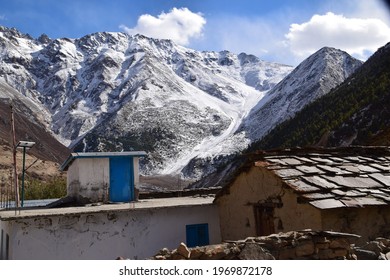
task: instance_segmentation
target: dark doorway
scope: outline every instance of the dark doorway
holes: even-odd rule
[[[254,210],[256,226],[256,234],[259,236],[264,236],[269,235],[275,233],[274,222],[274,208],[273,206],[261,205],[254,205]]]

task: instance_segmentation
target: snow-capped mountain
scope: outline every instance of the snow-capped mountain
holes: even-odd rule
[[[190,163],[183,169],[184,173],[189,175],[194,174],[202,175],[214,172],[222,162],[227,163],[231,157],[237,150],[241,151],[255,141],[260,139],[268,133],[274,127],[285,120],[292,117],[310,103],[329,92],[340,84],[350,75],[362,65],[362,62],[352,57],[343,51],[328,47],[324,47],[306,59],[299,65],[279,83],[267,92],[264,96],[248,113],[248,115],[244,118],[234,134],[207,151],[207,152],[192,158]]]
[[[151,39],[140,35],[133,36],[123,33],[100,32],[75,39],[62,38],[53,40],[44,35],[35,39],[14,29],[0,28],[0,83],[5,83],[20,93],[17,98],[36,108],[37,118],[63,143],[77,150],[96,151],[146,150],[149,155],[143,167],[143,172],[151,174],[177,174],[185,170],[185,175],[195,177],[203,173],[192,168],[194,159],[206,159],[210,163],[216,158],[241,151],[279,122],[292,115],[306,104],[335,86],[361,63],[337,50],[326,48],[312,56],[286,77],[294,69],[290,66],[262,61],[257,57],[243,53],[238,55],[226,51],[218,52],[200,52],[179,46],[168,40]]]
[[[190,160],[192,156],[215,145],[234,133],[251,108],[257,104],[264,94],[293,69],[289,66],[265,62],[251,55],[242,54],[236,55],[227,51],[219,52],[199,52],[179,46],[168,40],[156,40],[139,35],[131,36],[124,33],[96,33],[77,39],[64,38],[52,40],[45,36],[35,39],[14,29],[1,28],[0,33],[1,52],[0,73],[6,83],[18,91],[23,97],[39,107],[39,115],[47,126],[62,143],[79,150],[119,150],[140,149],[149,151],[149,159],[144,171],[167,173],[176,172]]]
[[[267,94],[251,111],[240,127],[237,133],[244,132],[252,140],[257,140],[261,138],[271,129],[281,122],[292,117],[306,105],[329,92],[340,84],[364,63],[359,60],[355,59],[345,52],[334,48],[324,47],[306,59],[276,86],[271,90]]]

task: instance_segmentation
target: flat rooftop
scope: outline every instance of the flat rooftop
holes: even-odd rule
[[[135,211],[139,210],[152,209],[176,207],[186,207],[206,205],[213,205],[214,196],[197,196],[195,197],[178,197],[168,198],[144,199],[128,203],[117,203],[90,205],[78,207],[50,208],[33,208],[17,210],[13,209],[0,211],[0,220],[13,220],[49,216],[60,216],[78,214],[98,213],[102,212],[125,211]]]

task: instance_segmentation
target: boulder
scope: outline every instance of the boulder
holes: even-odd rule
[[[191,252],[186,245],[182,242],[181,242],[177,249],[177,254],[181,255],[182,256],[186,259],[190,259],[191,253]]]
[[[297,257],[308,256],[314,254],[315,250],[315,247],[313,242],[311,241],[313,240],[303,240],[305,241],[301,241],[297,244],[296,251],[296,255]]]
[[[243,260],[275,260],[275,259],[269,252],[262,248],[259,244],[253,243],[246,243],[244,247],[241,251],[238,256],[238,259]]]
[[[354,253],[357,257],[358,260],[377,260],[378,258],[378,257],[375,253],[375,252],[358,248],[356,248]]]

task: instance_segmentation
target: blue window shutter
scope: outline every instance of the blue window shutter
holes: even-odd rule
[[[133,157],[112,157],[109,162],[110,166],[110,184],[109,191],[110,201],[115,202],[128,202],[134,200],[134,174]]]
[[[186,225],[186,242],[188,247],[192,247],[209,245],[209,232],[208,225],[207,223],[205,224],[200,224]]]

